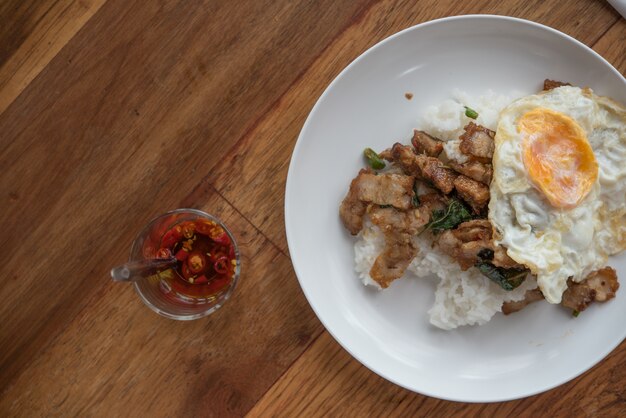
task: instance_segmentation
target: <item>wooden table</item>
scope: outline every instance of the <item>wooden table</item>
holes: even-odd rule
[[[373,44],[402,29],[438,17],[472,13],[504,14],[534,20],[570,34],[600,53],[622,73],[626,70],[626,22],[603,0],[571,0],[424,1],[253,1],[3,0],[0,7],[0,239],[4,255],[0,270],[0,317],[0,416],[163,416],[320,415],[537,416],[615,416],[626,409],[626,343],[588,372],[555,390],[523,400],[487,405],[447,402],[412,393],[383,380],[350,357],[324,329],[303,296],[290,263],[283,222],[283,198],[289,158],[304,120],[320,94],[341,69]],[[222,217],[237,235],[243,254],[243,275],[233,298],[213,316],[188,323],[166,320],[146,308],[129,285],[113,284],[107,274],[112,265],[125,261],[134,235],[152,217],[177,207],[195,207]]]

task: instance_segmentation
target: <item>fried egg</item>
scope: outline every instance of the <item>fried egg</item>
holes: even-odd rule
[[[496,229],[496,241],[506,247],[508,255],[519,263],[526,265],[537,278],[538,284],[547,301],[559,304],[569,277],[579,283],[591,272],[606,266],[608,256],[626,249],[626,109],[620,104],[608,98],[597,96],[588,88],[564,86],[552,90],[518,99],[501,112],[496,132],[493,162],[494,175],[490,188],[489,218]]]

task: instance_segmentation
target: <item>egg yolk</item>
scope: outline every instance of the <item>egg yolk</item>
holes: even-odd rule
[[[584,131],[577,122],[565,114],[545,108],[538,108],[525,113],[518,122],[518,130],[522,136],[522,145],[523,161],[530,179],[554,207],[561,208],[569,208],[574,207],[580,203],[590,191],[598,177],[598,166],[595,156]]]

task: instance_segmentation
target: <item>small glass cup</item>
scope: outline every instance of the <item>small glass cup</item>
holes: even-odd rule
[[[135,289],[144,303],[155,312],[168,318],[179,320],[192,320],[206,316],[219,309],[232,293],[238,281],[240,274],[240,256],[237,244],[230,230],[218,219],[200,210],[184,208],[172,211],[164,214],[152,220],[138,235],[134,241],[131,250],[130,261],[156,258],[161,241],[165,233],[178,224],[188,221],[195,221],[201,219],[214,222],[222,228],[229,237],[234,253],[235,267],[233,276],[229,283],[215,293],[203,294],[197,291],[199,285],[189,284],[178,274],[170,270],[151,277],[141,279],[134,282]]]

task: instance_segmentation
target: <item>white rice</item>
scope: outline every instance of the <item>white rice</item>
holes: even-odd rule
[[[433,238],[429,231],[422,236],[413,238],[420,251],[408,268],[404,278],[423,278],[430,277],[438,280],[434,304],[428,311],[431,325],[447,330],[466,325],[481,325],[489,321],[500,309],[504,302],[521,300],[527,290],[537,287],[536,281],[529,277],[514,291],[506,291],[473,268],[463,271],[455,260],[432,246]],[[521,94],[498,95],[491,91],[477,98],[473,98],[461,91],[455,90],[451,99],[445,101],[439,106],[428,108],[420,121],[418,128],[438,137],[446,142],[444,149],[447,158],[463,162],[464,158],[458,148],[458,137],[463,131],[463,127],[472,120],[466,117],[464,105],[476,110],[479,116],[475,122],[495,131],[499,112]],[[355,268],[363,283],[380,289],[379,285],[370,277],[369,272],[376,258],[384,246],[384,239],[380,230],[366,219],[363,230],[358,234],[355,246]]]

